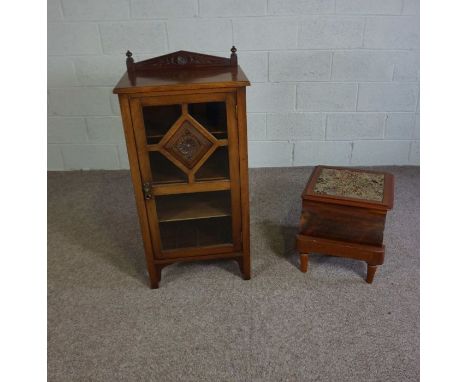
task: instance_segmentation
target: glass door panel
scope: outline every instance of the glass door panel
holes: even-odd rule
[[[187,105],[189,114],[214,136],[218,139],[227,139],[227,125],[226,106],[225,102],[208,102],[206,103],[195,103]]]
[[[147,106],[143,107],[143,117],[147,142],[147,144],[156,144],[160,142],[163,137],[181,115],[182,111],[181,105],[167,105]]]
[[[216,93],[211,94],[183,95],[145,98],[132,100],[132,112],[135,116],[135,132],[141,164],[143,182],[152,182],[152,197],[147,199],[147,212],[156,257],[190,256],[204,253],[203,247],[210,247],[207,253],[221,253],[241,249],[240,232],[240,211],[235,206],[239,206],[240,202],[239,178],[238,167],[231,165],[239,160],[237,150],[230,150],[238,144],[235,114],[235,98],[233,94]],[[191,189],[192,184],[197,191]]]
[[[232,243],[231,202],[230,191],[217,191],[213,192],[205,192],[159,196],[156,200],[156,208],[160,225],[160,233],[161,243],[163,250],[190,247],[198,247],[202,246],[228,244]]]
[[[206,181],[221,180],[225,180],[230,178],[229,173],[229,160],[228,149],[225,145],[217,148],[214,152],[199,169],[195,175],[195,181]]]
[[[223,180],[229,179],[229,154],[226,141],[228,137],[226,102],[201,102],[197,103],[147,106],[142,108],[147,144],[154,146],[148,152],[153,184],[178,183]]]
[[[228,244],[232,244],[232,225],[230,217],[220,217],[220,218],[204,220],[195,220],[171,222],[165,222],[160,224],[160,233],[162,249],[163,251],[187,248],[201,247]]]
[[[199,219],[205,219],[231,215],[230,195],[230,191],[215,191],[213,192],[203,192],[178,194],[159,196],[157,199],[157,209],[158,217],[160,222]]]
[[[157,185],[157,184],[180,183],[187,183],[188,179],[186,174],[176,166],[168,159],[164,155],[157,151],[151,151],[147,154],[149,154],[150,164],[152,176],[152,183]]]

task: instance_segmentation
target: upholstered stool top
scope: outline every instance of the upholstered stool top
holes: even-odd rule
[[[314,171],[302,196],[304,199],[331,203],[360,206],[365,207],[374,207],[380,209],[391,209],[393,204],[393,176],[387,173],[345,168],[322,166],[317,166]]]
[[[376,201],[382,201],[384,190],[384,175],[372,173],[342,169],[323,168],[318,178],[313,191],[318,194],[330,195]]]

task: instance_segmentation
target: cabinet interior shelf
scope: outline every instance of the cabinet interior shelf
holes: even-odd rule
[[[205,192],[193,194],[182,194],[162,196],[158,197],[156,201],[158,216],[160,222],[182,221],[189,220],[215,218],[229,216],[231,215],[230,195],[228,190],[219,192]]]
[[[176,183],[183,184],[187,184],[188,180],[187,175],[166,158],[160,152],[151,152],[150,155],[153,183],[155,185],[171,184]],[[195,174],[195,181],[200,182],[206,181],[225,180],[229,179],[229,167],[227,147],[219,147],[206,161]]]
[[[195,249],[202,247],[232,245],[232,236],[231,232],[232,228],[230,216],[224,216],[216,218],[210,219],[189,220],[179,221],[161,222],[160,227],[160,233],[164,252],[168,251],[180,249],[188,250]]]

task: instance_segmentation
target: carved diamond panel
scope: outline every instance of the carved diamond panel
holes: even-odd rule
[[[214,144],[208,139],[189,122],[186,119],[164,146],[165,149],[173,156],[185,165],[189,169],[193,168],[195,165],[212,146]]]

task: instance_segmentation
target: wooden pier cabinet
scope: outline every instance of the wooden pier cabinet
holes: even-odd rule
[[[231,259],[237,261],[244,279],[250,279],[249,204],[248,181],[246,105],[246,87],[251,84],[237,63],[236,49],[232,46],[230,58],[180,51],[135,63],[131,52],[127,52],[127,71],[114,89],[119,98],[132,179],[143,239],[151,288],[158,288],[161,277],[162,268],[175,262],[216,259]]]

